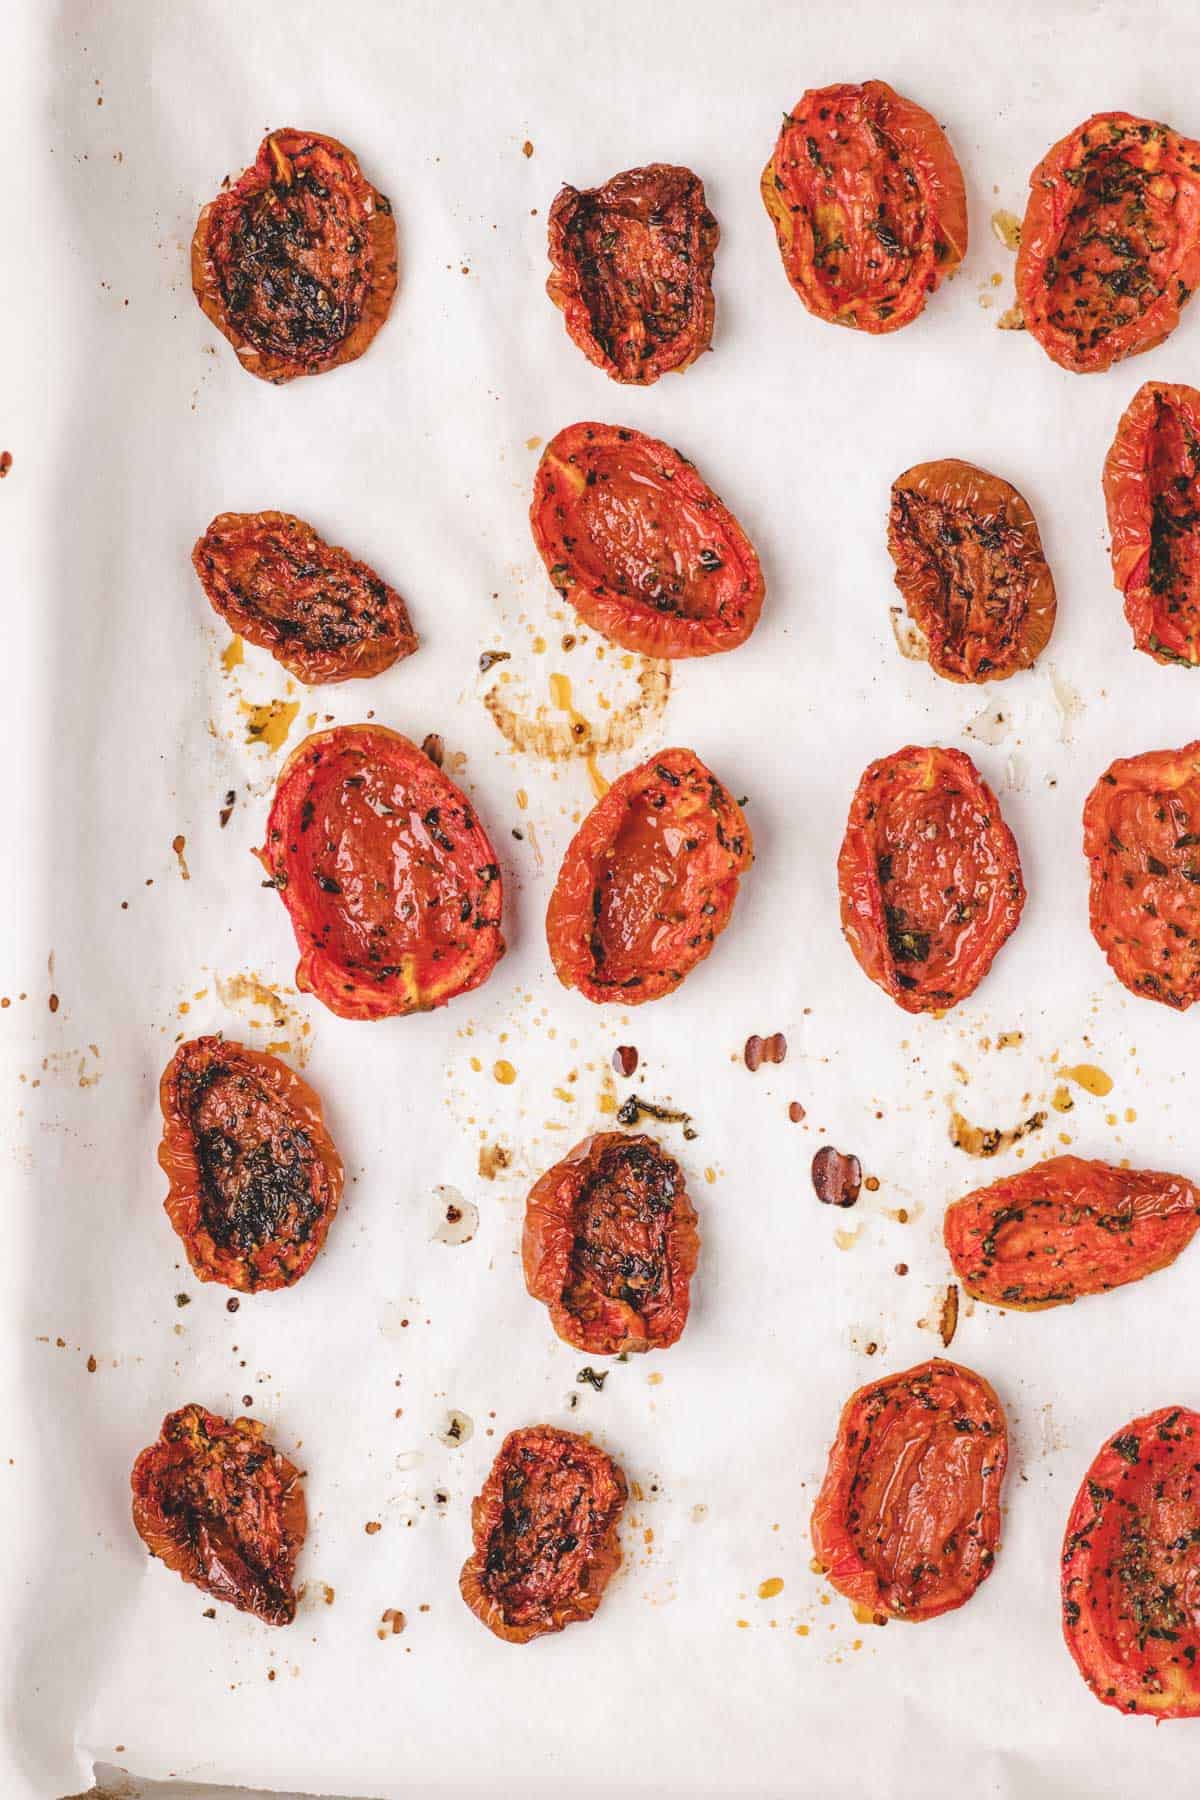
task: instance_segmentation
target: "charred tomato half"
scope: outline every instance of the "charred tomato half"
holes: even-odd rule
[[[191,251],[192,285],[201,308],[233,346],[244,368],[273,384],[323,372],[361,356],[388,314],[397,284],[396,229],[389,200],[365,180],[355,156],[335,138],[289,128],[270,133],[261,144],[255,163],[201,210]]]
[[[244,1417],[230,1422],[194,1403],[165,1416],[158,1440],[138,1455],[131,1474],[133,1523],[150,1554],[209,1595],[274,1625],[288,1625],[295,1616],[294,1570],[306,1534],[307,1514],[299,1470],[266,1440],[262,1423]]]
[[[482,984],[503,952],[501,874],[491,844],[467,797],[415,744],[381,725],[363,724],[316,733],[297,747],[280,774],[262,848],[256,852],[289,913],[300,952],[296,983],[344,1018],[373,1019],[431,1009]]]
[[[632,429],[587,422],[565,428],[546,446],[537,471],[530,517],[534,540],[554,587],[588,625],[623,648],[650,656],[677,658],[707,655],[736,648],[750,635],[760,614],[765,588],[757,555],[738,522],[686,459],[666,444]]]
[[[460,1591],[471,1610],[498,1638],[520,1644],[593,1616],[622,1557],[617,1530],[628,1492],[624,1472],[603,1450],[576,1434],[541,1424],[514,1431],[505,1438],[483,1488],[472,1504],[473,1551],[460,1572]]]
[[[620,777],[588,815],[567,850],[548,906],[546,935],[559,981],[595,1001],[636,1005],[671,992],[708,953],[729,921],[741,878],[753,860],[752,837],[740,807],[692,750],[666,750]]]
[[[1178,663],[1190,668],[1200,663],[1200,391],[1189,386],[1149,382],[1140,387],[1120,421],[1104,467],[1103,481],[1109,527],[1114,582],[1121,592],[1136,647],[1163,663]]]

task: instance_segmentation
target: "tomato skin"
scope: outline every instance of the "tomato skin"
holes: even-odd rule
[[[583,421],[559,432],[544,449],[535,478],[530,518],[534,541],[558,593],[593,629],[627,650],[653,657],[678,658],[708,655],[736,648],[750,635],[760,614],[765,588],[758,557],[740,525],[687,460],[665,443],[628,428]]]
[[[201,309],[233,346],[244,369],[277,385],[299,376],[319,374],[362,356],[389,312],[397,283],[397,238],[389,200],[366,181],[353,154],[335,138],[286,127],[265,136],[253,166],[201,210],[191,247],[191,283]]]
[[[1032,665],[1049,640],[1055,620],[1056,596],[1034,515],[1019,491],[1004,479],[958,459],[944,459],[911,467],[893,483],[888,535],[897,586],[912,618],[928,645],[929,664],[941,677],[960,682],[998,681]]]
[[[843,932],[860,968],[906,1011],[913,1013],[945,1010],[970,995],[987,973],[994,958],[1019,921],[1025,898],[1017,843],[1000,815],[999,803],[968,756],[958,750],[909,746],[869,765],[853,797],[837,867]]]
[[[730,918],[741,877],[753,860],[753,840],[741,809],[693,751],[669,748],[619,778],[583,822],[564,856],[547,911],[547,938],[558,979],[596,1003],[641,1004],[673,991],[695,965],[707,957]]]
[[[563,313],[568,334],[592,363],[621,384],[650,385],[668,371],[682,372],[710,347],[715,307],[710,279],[720,230],[706,203],[703,182],[689,169],[671,165],[655,164],[622,172],[595,190],[563,186],[552,205],[547,228],[551,271],[546,291]]]
[[[277,1057],[216,1036],[185,1041],[176,1051],[159,1081],[163,1131],[157,1158],[170,1183],[164,1206],[197,1278],[249,1293],[293,1285],[308,1271],[322,1247],[341,1198],[344,1168],[324,1123],[320,1100],[308,1084]]]
[[[1114,761],[1089,794],[1083,810],[1084,848],[1090,867],[1089,913],[1092,933],[1118,979],[1132,992],[1182,1011],[1200,998],[1200,743],[1198,739],[1178,750],[1157,751]]]
[[[678,1340],[688,1319],[690,1282],[697,1264],[700,1244],[696,1215],[679,1166],[652,1137],[607,1131],[588,1137],[540,1177],[528,1196],[522,1244],[522,1261],[528,1293],[547,1306],[557,1335],[575,1348],[593,1355],[615,1355],[668,1347]]]
[[[1000,1495],[1007,1462],[1007,1427],[1000,1401],[988,1383],[975,1372],[940,1358],[857,1389],[845,1405],[812,1518],[813,1548],[832,1585],[850,1601],[874,1615],[918,1623],[963,1605],[991,1572],[1000,1536]]]
[[[1200,661],[1200,532],[1195,521],[1200,501],[1200,391],[1186,385],[1147,382],[1139,389],[1122,416],[1104,466],[1103,483],[1110,534],[1114,584],[1124,593],[1124,608],[1137,647],[1160,662],[1195,667]]]
[[[928,297],[962,262],[968,243],[967,202],[961,171],[944,132],[930,113],[896,93],[882,80],[806,91],[788,116],[761,180],[762,199],[773,221],[787,279],[811,313],[823,320],[877,334],[897,330],[920,315]]]
[[[472,1504],[473,1551],[460,1574],[460,1590],[471,1611],[501,1640],[522,1644],[593,1616],[621,1559],[618,1528],[628,1491],[623,1471],[603,1450],[574,1433],[540,1424],[513,1431],[505,1438],[482,1490]]]
[[[296,1598],[292,1586],[296,1562],[306,1534],[306,1505],[299,1470],[265,1439],[263,1423],[245,1417],[230,1421],[191,1403],[165,1416],[158,1440],[138,1455],[131,1474],[133,1524],[151,1554],[210,1596],[273,1625],[289,1625],[295,1616]]]
[[[1097,372],[1161,343],[1178,324],[1181,309],[1200,280],[1200,145],[1163,125],[1122,112],[1095,114],[1053,146],[1033,171],[1017,262],[1016,289],[1026,327],[1059,366],[1078,373]]]
[[[373,676],[415,651],[418,641],[401,595],[345,550],[327,543],[305,521],[277,511],[248,514],[223,513],[214,519],[193,549],[192,563],[214,611],[249,642],[266,649],[299,680],[312,685]]]
[[[987,1304],[1022,1310],[1045,1309],[1133,1282],[1172,1264],[1200,1228],[1200,1192],[1182,1176],[1114,1167],[1108,1163],[1068,1155],[1051,1158],[971,1193],[950,1205],[944,1215],[943,1238],[957,1277],[968,1295]]]
[[[503,953],[501,875],[492,846],[471,804],[461,790],[410,741],[380,725],[364,724],[315,733],[296,748],[281,771],[259,858],[289,912],[300,953],[296,984],[345,1019],[375,1019],[431,1009],[481,985]]]
[[[1200,1620],[1196,1598],[1200,1582],[1200,1414],[1183,1407],[1165,1407],[1133,1420],[1101,1448],[1088,1471],[1068,1518],[1062,1554],[1061,1591],[1064,1638],[1082,1676],[1098,1700],[1125,1713],[1143,1713],[1159,1720],[1200,1717]]]

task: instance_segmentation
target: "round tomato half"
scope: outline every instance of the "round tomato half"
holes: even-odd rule
[[[471,1610],[498,1638],[520,1644],[592,1617],[622,1559],[617,1529],[627,1496],[627,1480],[618,1465],[596,1445],[571,1432],[543,1425],[516,1430],[506,1436],[483,1488],[472,1504],[473,1551],[460,1572],[460,1591]]]
[[[267,650],[300,681],[313,685],[375,675],[418,648],[404,599],[367,566],[341,548],[328,544],[304,520],[278,512],[218,515],[195,545],[191,561],[213,608],[237,634]]]
[[[384,726],[363,724],[310,735],[291,755],[279,778],[259,858],[289,913],[300,952],[296,983],[344,1018],[373,1019],[431,1009],[481,985],[503,953],[501,872],[489,839],[466,796],[415,744]]]
[[[967,1294],[988,1304],[1030,1310],[1052,1307],[1138,1280],[1172,1263],[1200,1228],[1200,1192],[1182,1176],[1121,1168],[1096,1160],[1060,1155],[979,1189],[947,1207],[942,1235],[954,1269]]]
[[[1101,1702],[1127,1713],[1145,1713],[1158,1720],[1200,1717],[1200,1414],[1182,1407],[1166,1407],[1134,1420],[1103,1446],[1088,1471],[1069,1516],[1062,1553],[1061,1588],[1064,1636],[1087,1686]]]
[[[878,80],[806,91],[785,121],[761,182],[762,199],[773,222],[787,278],[810,312],[826,321],[875,333],[891,332],[909,323],[922,312],[928,294],[957,269],[966,252],[968,236],[967,202],[961,171],[945,134],[931,114]]]
[[[1184,1011],[1200,997],[1200,739],[1176,751],[1166,750],[1115,761],[1091,790],[1083,808],[1084,848],[1090,867],[1090,920],[1092,933],[1118,979],[1134,993]]]
[[[534,541],[555,587],[588,625],[623,648],[649,656],[675,658],[708,655],[738,647],[750,634],[759,618],[765,589],[757,554],[737,521],[686,459],[666,444],[632,429],[582,422],[564,429],[545,447],[536,475],[530,516]]]
[[[1056,364],[1075,372],[1094,372],[1160,344],[1178,324],[1180,311],[1200,279],[1200,145],[1163,125],[1119,111],[1094,115],[1049,150],[1032,174],[1016,269],[1017,294],[1025,325]]]
[[[1114,582],[1124,595],[1126,617],[1132,627],[1135,645],[1161,662],[1193,667],[1200,663],[1200,391],[1189,386],[1147,382],[1138,390],[1120,421],[1104,467],[1103,483],[1109,528]]]
[[[697,1217],[678,1164],[652,1137],[609,1132],[588,1137],[538,1179],[528,1197],[521,1250],[527,1291],[547,1306],[556,1332],[564,1341],[589,1354],[610,1355],[668,1347],[680,1337],[688,1318],[690,1282],[700,1253]]]
[[[715,310],[711,279],[719,228],[706,203],[703,183],[689,168],[656,164],[619,173],[600,187],[583,191],[564,185],[550,209],[548,232],[551,273],[546,285],[550,297],[562,310],[568,334],[590,361],[621,383],[648,385],[670,370],[681,372],[710,347]]]
[[[138,1455],[131,1474],[133,1524],[151,1554],[210,1596],[273,1625],[288,1625],[295,1616],[294,1571],[307,1529],[306,1506],[298,1469],[266,1440],[262,1423],[246,1418],[229,1421],[194,1403],[165,1416],[158,1440]]]
[[[255,163],[201,211],[191,248],[192,286],[202,310],[232,344],[244,368],[273,384],[323,372],[360,357],[388,314],[397,284],[397,240],[390,202],[365,179],[353,154],[335,138],[288,128],[271,133],[262,141]]]
[[[198,1278],[251,1292],[291,1285],[307,1272],[322,1247],[342,1193],[344,1168],[324,1124],[319,1098],[303,1079],[276,1057],[212,1035],[182,1043],[164,1071],[159,1087],[163,1130],[157,1158],[170,1182],[164,1207]]]
[[[942,1011],[972,994],[1019,920],[1025,898],[1017,844],[1002,817],[998,801],[968,756],[955,749],[908,747],[869,765],[854,795],[838,863],[842,930],[862,970],[908,1012]]]
[[[742,875],[754,860],[751,834],[740,807],[692,750],[670,748],[620,777],[584,821],[567,850],[548,906],[548,944],[559,980],[594,1001],[637,1005],[671,992],[708,953],[729,920]]]
[[[1004,679],[1032,665],[1050,638],[1056,613],[1055,585],[1044,555],[1035,517],[1021,494],[1007,481],[959,459],[944,459],[911,467],[893,483],[887,542],[895,565],[895,582],[927,646],[930,665],[938,674],[960,683]]]
[[[1000,1497],[1007,1459],[1007,1429],[1001,1404],[989,1384],[973,1371],[939,1358],[859,1389],[845,1405],[811,1522],[815,1553],[834,1588],[875,1619],[927,1620],[963,1605],[991,1572],[1000,1536]]]

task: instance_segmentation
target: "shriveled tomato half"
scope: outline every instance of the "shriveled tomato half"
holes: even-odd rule
[[[1200,997],[1200,743],[1198,739],[1178,750],[1157,751],[1114,761],[1092,790],[1083,806],[1084,848],[1090,867],[1090,920],[1092,933],[1118,979],[1131,991],[1183,1011]]]
[[[1136,1418],[1103,1446],[1090,1467],[1069,1515],[1063,1547],[1061,1579],[1064,1636],[1087,1686],[1101,1702],[1127,1713],[1144,1713],[1158,1720],[1200,1717],[1200,1413],[1176,1405]]]
[[[736,648],[750,635],[760,614],[765,589],[758,558],[744,531],[688,460],[663,442],[631,429],[581,422],[563,430],[545,447],[535,479],[530,519],[534,540],[554,586],[588,625],[623,648],[654,657],[677,658],[707,655]]]
[[[555,198],[549,216],[550,298],[562,309],[568,334],[590,361],[621,383],[648,385],[670,370],[681,372],[710,346],[715,310],[710,277],[720,230],[706,203],[703,183],[689,168],[655,163],[620,173],[598,188],[581,191],[566,184]]]
[[[265,1438],[263,1424],[245,1417],[229,1421],[194,1403],[166,1415],[158,1440],[138,1455],[131,1474],[133,1524],[152,1555],[210,1596],[273,1625],[288,1625],[295,1616],[294,1571],[307,1529],[306,1507],[299,1470]]]
[[[461,1570],[460,1590],[471,1611],[500,1639],[519,1644],[592,1617],[622,1559],[617,1529],[628,1494],[622,1469],[598,1446],[573,1433],[540,1424],[513,1431],[505,1438],[482,1490],[472,1503],[473,1551]]]
[[[1133,1282],[1172,1263],[1200,1228],[1200,1192],[1182,1176],[1120,1168],[1098,1160],[1060,1155],[981,1188],[948,1206],[943,1222],[944,1243],[964,1291],[987,1304],[1030,1310],[1052,1307]]]
[[[289,128],[270,133],[262,142],[254,165],[202,209],[191,247],[192,286],[202,310],[232,344],[244,368],[273,384],[323,372],[362,356],[389,312],[397,283],[397,238],[390,202],[365,179],[353,154],[333,137]]]
[[[741,808],[693,751],[669,748],[620,777],[592,810],[568,847],[549,904],[546,927],[550,951],[559,980],[594,1001],[636,1005],[671,992],[705,956],[729,921],[741,878],[753,860],[753,841]]]
[[[968,756],[955,749],[907,747],[869,765],[854,795],[838,863],[842,930],[862,970],[908,1012],[942,1011],[972,994],[1019,920],[1026,899],[1017,846],[994,795]]]
[[[975,1372],[939,1358],[861,1388],[846,1402],[811,1522],[815,1553],[832,1585],[866,1615],[920,1622],[962,1606],[991,1572],[1000,1536],[1000,1496],[1007,1460],[1007,1427],[1001,1404],[990,1385]]]
[[[968,242],[967,204],[962,174],[944,131],[929,113],[879,80],[806,91],[784,120],[775,150],[762,176],[761,195],[774,225],[787,278],[810,312],[824,320],[874,333],[890,332],[910,323],[922,312],[928,295],[961,264]]]
[[[1017,294],[1025,325],[1056,364],[1076,372],[1094,372],[1160,344],[1178,324],[1181,309],[1200,280],[1200,144],[1158,123],[1119,111],[1094,115],[1049,150],[1032,174],[1016,269]]]
[[[523,1268],[528,1292],[547,1306],[556,1332],[564,1341],[590,1354],[611,1355],[669,1347],[680,1337],[688,1318],[690,1282],[700,1253],[697,1217],[678,1164],[651,1136],[608,1132],[588,1137],[538,1179],[528,1197],[522,1245]]]
[[[481,985],[503,953],[501,872],[487,834],[462,790],[410,741],[380,725],[363,724],[316,733],[296,748],[281,771],[262,848],[256,852],[289,913],[300,952],[296,983],[343,1018],[373,1019],[431,1009]]]
[[[320,1100],[308,1084],[278,1057],[211,1035],[182,1043],[165,1069],[159,1087],[164,1129],[157,1157],[170,1182],[165,1209],[198,1278],[249,1292],[290,1286],[308,1271],[321,1248],[341,1198],[344,1168],[324,1123]]]
[[[887,542],[895,565],[895,580],[911,618],[927,645],[929,665],[940,675],[961,683],[1004,679],[1032,665],[1049,640],[1055,620],[1056,592],[1032,511],[1017,489],[1004,479],[958,459],[943,459],[911,467],[893,483]]]
[[[1138,390],[1120,421],[1104,467],[1103,482],[1109,528],[1114,582],[1124,595],[1124,606],[1136,647],[1162,662],[1194,667],[1200,662],[1200,390],[1184,385],[1147,382]]]
[[[236,633],[269,652],[300,681],[313,685],[376,675],[415,650],[418,642],[403,598],[364,563],[325,541],[306,521],[277,511],[248,514],[225,513],[214,519],[193,549],[192,562],[212,607]]]

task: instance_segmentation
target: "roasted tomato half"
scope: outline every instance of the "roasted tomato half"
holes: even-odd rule
[[[254,165],[201,210],[191,251],[192,285],[201,308],[233,346],[245,369],[275,384],[326,371],[361,356],[388,315],[397,283],[397,240],[390,202],[366,181],[353,154],[337,140],[315,133],[283,128],[264,138]]]
[[[1141,386],[1123,415],[1105,464],[1103,481],[1111,543],[1114,583],[1122,592],[1136,647],[1161,661],[1193,667],[1200,663],[1200,390],[1187,386],[1151,382]]]
[[[416,650],[417,642],[403,598],[366,565],[322,539],[308,523],[278,511],[251,514],[223,514],[214,519],[193,549],[192,562],[212,607],[236,633],[269,652],[300,681],[313,685],[375,675]]]
[[[157,1157],[170,1182],[165,1208],[197,1277],[249,1292],[291,1285],[308,1271],[322,1246],[343,1192],[343,1166],[323,1121],[320,1100],[306,1082],[276,1057],[212,1035],[182,1043],[163,1073],[159,1087],[164,1129]]]
[[[842,930],[861,968],[906,1011],[942,1011],[972,994],[1019,920],[1025,897],[1017,846],[993,794],[967,755],[954,749],[909,747],[870,764],[856,789],[838,862]]]
[[[703,182],[688,168],[656,164],[619,173],[599,188],[582,191],[565,185],[550,208],[548,235],[552,273],[547,282],[548,295],[563,312],[568,333],[589,360],[619,382],[648,386],[669,370],[682,371],[710,346],[714,316],[711,276],[720,230],[706,203]]]
[[[502,882],[494,851],[473,807],[458,787],[410,741],[383,726],[363,724],[316,733],[296,748],[281,771],[262,849],[256,852],[290,915],[300,953],[296,984],[344,1018],[373,1019],[431,1009],[481,985],[505,950],[501,932]]]
[[[522,1249],[527,1291],[547,1306],[556,1332],[564,1341],[589,1354],[610,1355],[669,1347],[681,1336],[689,1311],[689,1288],[700,1250],[697,1217],[677,1162],[650,1136],[608,1132],[589,1137],[538,1179],[527,1199]]]
[[[741,808],[690,749],[666,750],[620,777],[584,821],[567,850],[548,906],[546,935],[559,981],[595,1001],[636,1005],[671,992],[709,951],[729,920],[742,876],[753,860],[752,837]]]
[[[1200,1192],[1181,1176],[1116,1167],[1099,1160],[1060,1155],[978,1190],[947,1207],[942,1233],[952,1264],[966,1292],[987,1304],[1031,1310],[1051,1307],[1135,1281],[1172,1263],[1200,1228]]]
[[[1007,1461],[1007,1425],[997,1396],[984,1378],[959,1365],[938,1358],[859,1389],[845,1405],[812,1519],[813,1548],[832,1585],[866,1615],[920,1622],[962,1606],[991,1572],[1000,1535],[1000,1494]]]
[[[1199,739],[1176,751],[1166,750],[1115,761],[1092,789],[1083,808],[1084,848],[1090,867],[1090,920],[1092,932],[1118,979],[1133,992],[1183,1011],[1200,997],[1200,743]]]
[[[514,1430],[505,1438],[483,1488],[472,1504],[473,1551],[460,1572],[460,1589],[469,1608],[498,1638],[520,1644],[593,1616],[622,1557],[617,1530],[628,1492],[624,1472],[603,1450],[574,1433],[543,1425]]]
[[[246,1418],[229,1421],[193,1403],[165,1416],[158,1440],[138,1455],[131,1474],[133,1523],[149,1552],[210,1596],[277,1626],[293,1620],[297,1601],[292,1586],[296,1562],[306,1534],[307,1517],[300,1472],[265,1439],[263,1423]]]
[[[1133,1420],[1098,1452],[1077,1495],[1067,1525],[1062,1558],[1061,1589],[1065,1640],[1087,1685],[1099,1700],[1126,1713],[1145,1713],[1159,1720],[1200,1716],[1200,1414],[1182,1407],[1167,1407]]]
[[[807,91],[784,121],[776,146],[762,177],[761,194],[775,229],[787,278],[808,309],[822,320],[875,333],[890,332],[910,323],[923,310],[927,295],[959,267],[968,246],[967,204],[961,171],[943,130],[929,113],[878,80]]]
[[[1056,593],[1032,511],[1017,489],[1001,477],[954,458],[914,466],[899,477],[892,486],[888,544],[896,568],[895,581],[913,621],[927,645],[929,665],[940,675],[961,683],[1003,679],[1032,665],[1050,638],[1055,619]]]
[[[588,625],[623,648],[654,657],[677,658],[707,655],[735,648],[751,634],[759,616],[765,589],[757,554],[737,521],[686,459],[667,445],[635,430],[582,422],[562,430],[544,449],[535,479],[531,516],[532,535],[554,586]]]
[[[1200,280],[1200,145],[1159,123],[1118,112],[1095,115],[1054,146],[1032,173],[1016,271],[1017,294],[1025,325],[1057,364],[1076,373],[1103,370],[1127,356],[1154,348],[1177,326],[1181,309]]]

